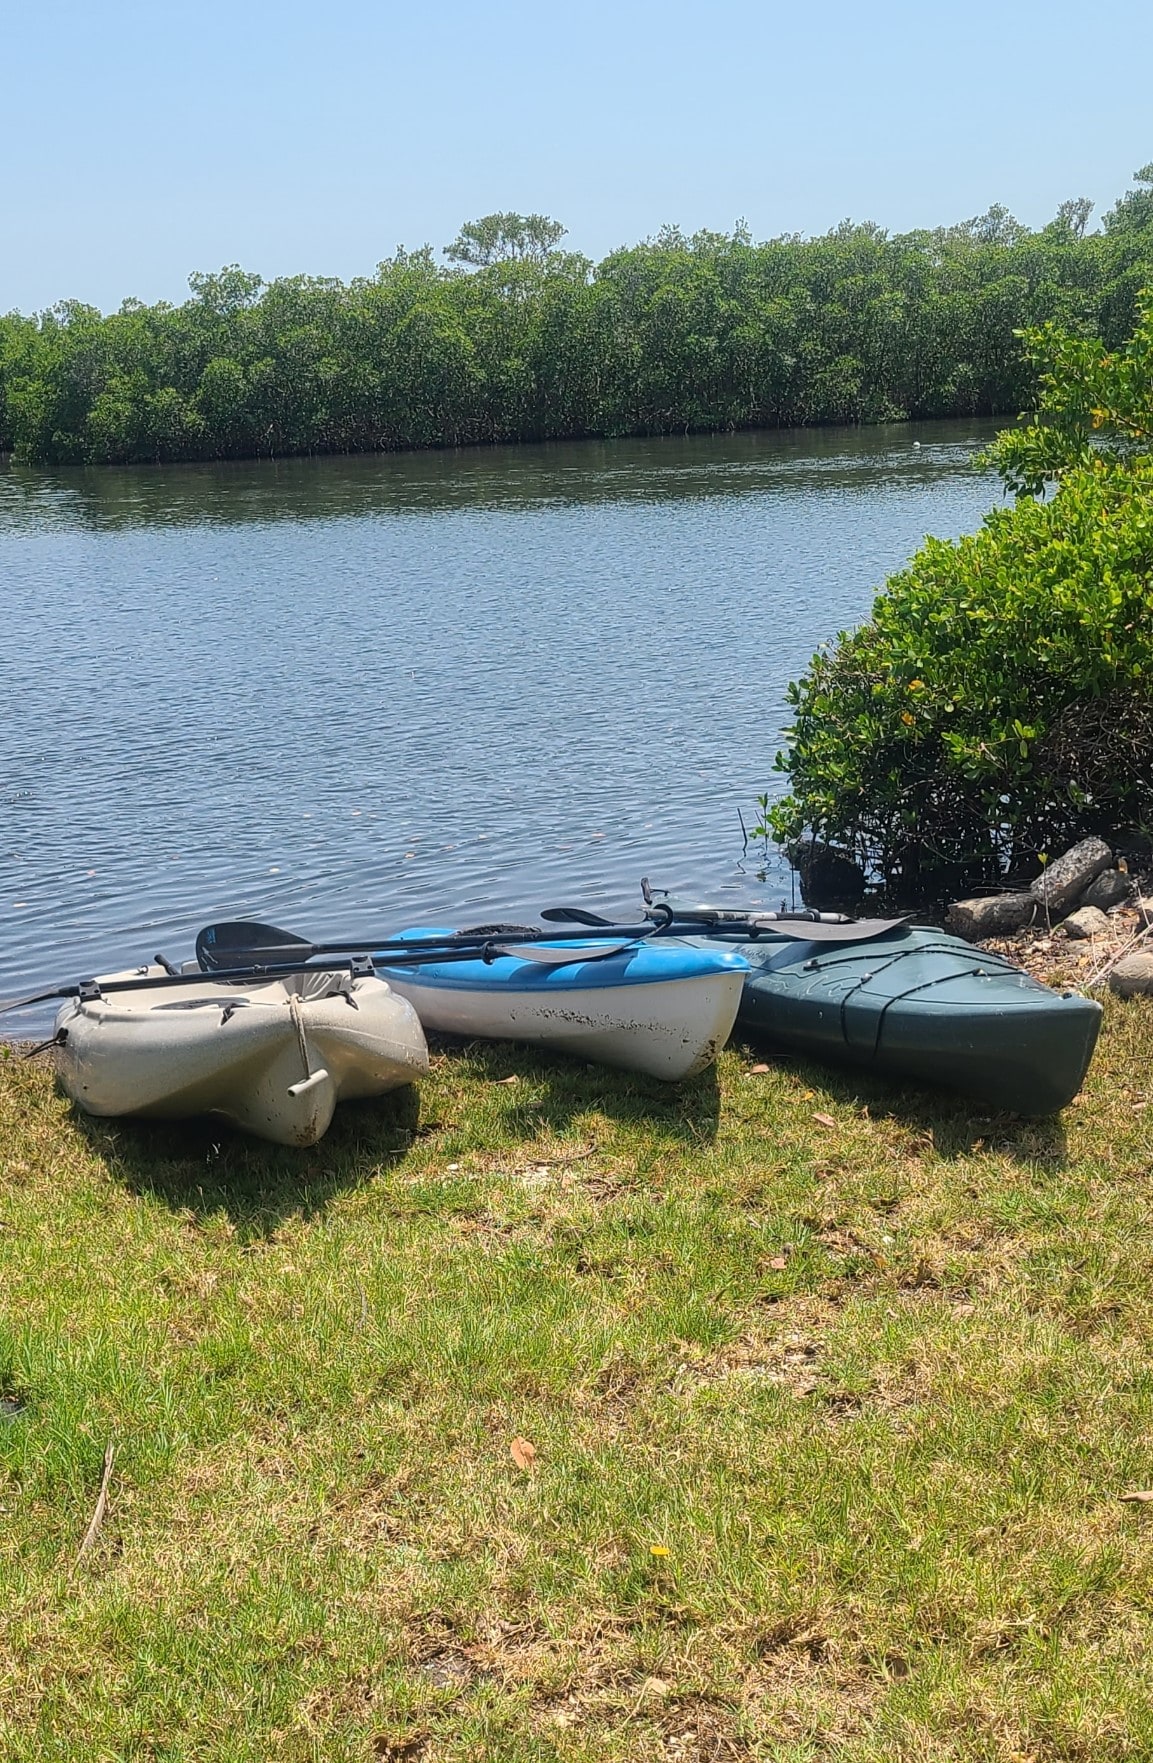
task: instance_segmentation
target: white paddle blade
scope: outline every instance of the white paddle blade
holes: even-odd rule
[[[539,945],[523,944],[510,947],[494,946],[494,953],[521,961],[529,961],[549,965],[575,964],[597,960],[622,953],[634,947],[632,941],[600,944],[589,944],[566,949]]]

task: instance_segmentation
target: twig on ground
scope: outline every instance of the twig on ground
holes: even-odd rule
[[[109,1485],[115,1454],[114,1443],[110,1440],[105,1450],[103,1471],[99,1493],[93,1515],[81,1544],[76,1558],[77,1564],[85,1559],[97,1542],[107,1510]]]
[[[1086,990],[1099,984],[1125,956],[1133,950],[1135,946],[1147,937],[1153,928],[1153,921],[1146,919],[1142,929],[1132,934],[1128,940],[1118,948],[1114,948],[1103,964],[1091,974],[1084,983]]]
[[[561,1155],[541,1160],[542,1164],[567,1164],[586,1159],[591,1156],[595,1155],[599,1148],[595,1139],[588,1147],[576,1153]]]

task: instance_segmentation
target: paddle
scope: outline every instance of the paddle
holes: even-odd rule
[[[87,996],[95,997],[125,991],[158,989],[163,987],[204,985],[210,976],[213,983],[240,980],[263,980],[301,971],[298,963],[292,966],[264,968],[249,966],[218,971],[209,976],[203,971],[149,976],[146,972],[124,979],[107,980],[87,979],[0,1003],[0,1013],[30,1006],[41,1002]],[[329,961],[318,965],[313,971],[340,971],[350,965],[346,959]]]
[[[285,932],[274,932],[279,941],[274,947],[282,958],[275,961],[238,961],[228,968],[204,968],[188,973],[134,976],[126,979],[98,981],[93,978],[0,1003],[0,1014],[46,1001],[121,992],[232,981],[263,981],[301,972],[306,965],[302,951],[313,947]],[[444,942],[425,945],[402,944],[388,959],[388,967],[416,966],[430,961],[457,962],[481,959],[487,963],[505,955],[551,965],[575,964],[599,960],[624,951],[635,940],[589,945],[571,949],[505,948],[502,940],[489,938],[484,943],[448,946]],[[344,957],[317,961],[306,967],[309,972],[338,971],[352,968],[347,952]],[[247,929],[274,929],[249,925]]]
[[[495,926],[425,938],[346,938],[335,942],[315,943],[273,926],[250,921],[235,921],[206,926],[197,936],[195,948],[198,963],[205,971],[214,971],[222,961],[233,966],[295,961],[299,965],[319,956],[357,950],[387,957],[381,965],[395,965],[400,958],[411,957],[413,961],[449,958],[486,958],[485,950],[508,954],[542,942],[556,943],[574,939],[587,940],[585,931],[506,929]],[[598,927],[610,930],[616,942],[571,954],[563,950],[538,950],[524,958],[556,964],[600,958],[640,939],[654,935],[654,923],[619,927],[602,920]]]
[[[833,915],[815,915],[809,919],[800,914],[770,913],[744,915],[724,911],[712,915],[705,909],[683,914],[678,908],[669,934],[688,935],[711,931],[720,937],[736,940],[757,940],[771,937],[811,942],[849,944],[870,941],[909,924],[910,916],[887,919],[858,919],[840,918]]]
[[[611,921],[588,910],[572,907],[556,907],[544,909],[539,913],[542,919],[552,922],[573,922],[596,928],[608,926]]]
[[[908,916],[889,919],[853,919],[841,914],[823,914],[809,911],[779,912],[707,907],[684,907],[660,901],[650,907],[655,933],[661,936],[686,936],[710,930],[735,940],[773,936],[803,941],[852,943],[870,941],[910,922]],[[581,908],[557,907],[543,910],[540,917],[553,922],[575,921],[588,926],[602,926],[609,922]]]
[[[912,922],[909,914],[887,919],[855,919],[843,913],[824,913],[809,909],[767,911],[707,906],[684,906],[668,899],[668,890],[655,889],[666,897],[658,902],[648,878],[642,876],[641,887],[647,916],[661,915],[661,929],[667,929],[663,915],[670,914],[677,926],[692,925],[704,926],[724,935],[749,935],[755,940],[761,933],[806,941],[851,943],[872,940]]]

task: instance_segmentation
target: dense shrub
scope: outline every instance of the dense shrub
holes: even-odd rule
[[[783,842],[809,840],[838,849],[889,882],[929,882],[955,870],[999,873],[1088,831],[1149,833],[1153,819],[1153,300],[1145,300],[1133,338],[1117,353],[1047,326],[1024,339],[1041,376],[1038,416],[1028,427],[1002,435],[989,452],[1019,502],[989,514],[978,534],[953,542],[929,540],[907,569],[889,580],[866,626],[838,637],[789,691],[795,716],[790,748],[776,762],[790,778],[791,792],[770,811],[770,828]]]

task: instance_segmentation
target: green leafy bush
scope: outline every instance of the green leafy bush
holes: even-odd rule
[[[977,534],[952,543],[930,539],[905,571],[890,579],[865,627],[840,635],[789,690],[794,716],[790,748],[776,759],[792,790],[769,811],[768,827],[785,844],[807,841],[842,852],[890,884],[923,885],[963,871],[997,874],[1089,831],[1147,833],[1153,820],[1153,299],[1144,298],[1135,335],[1117,354],[1048,326],[1024,338],[1041,375],[1038,415],[1028,427],[999,437],[989,455],[1020,498],[1016,506],[991,512]],[[1048,501],[1031,499],[1055,484]]]

